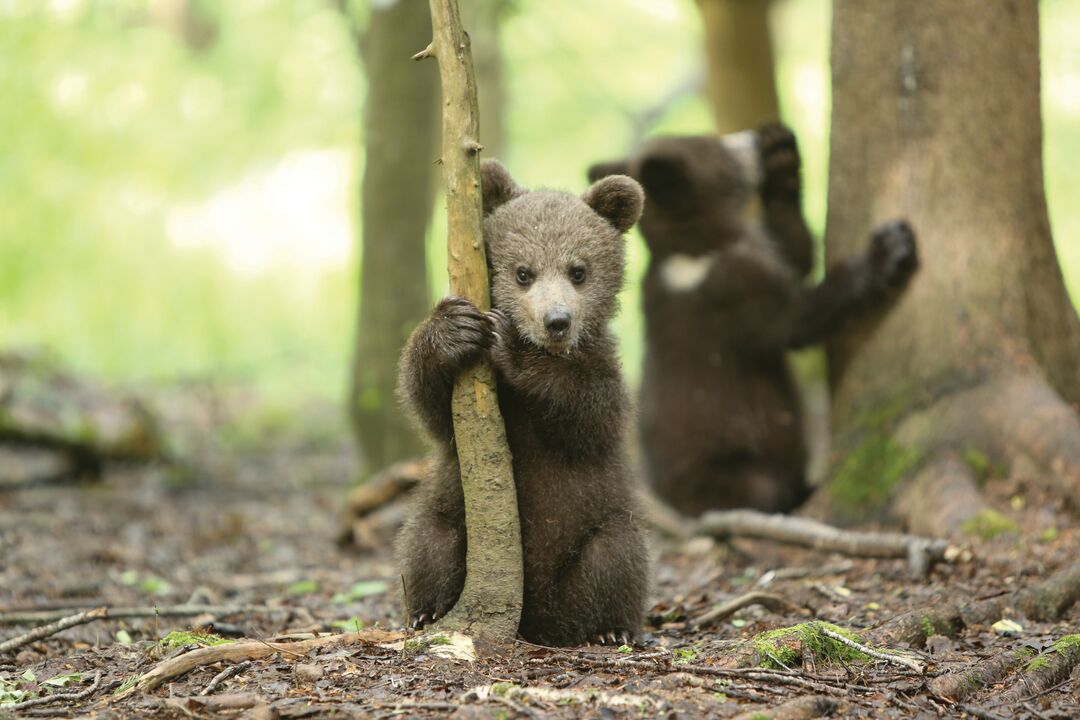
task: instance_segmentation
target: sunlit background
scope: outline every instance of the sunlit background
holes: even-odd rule
[[[361,115],[366,89],[356,47],[338,7],[327,0],[224,0],[202,3],[212,24],[179,27],[172,0],[0,0],[0,348],[46,347],[73,367],[129,384],[179,381],[211,375],[254,385],[270,395],[343,398],[354,331],[359,271],[359,178],[364,168]],[[502,28],[508,89],[506,161],[521,183],[582,190],[587,163],[623,153],[639,131],[641,114],[676,95],[648,132],[708,132],[713,121],[700,93],[677,93],[704,72],[700,21],[693,0],[519,0]],[[1072,295],[1080,298],[1080,206],[1074,201],[1080,170],[1080,4],[1066,0],[1042,0],[1046,181],[1054,234]],[[773,15],[783,116],[797,131],[805,153],[806,213],[819,235],[824,226],[829,115],[828,0],[777,0]],[[636,378],[641,345],[636,283],[645,261],[643,244],[635,236],[623,314],[618,324],[628,376]],[[442,200],[438,200],[430,238],[432,296],[444,293]],[[364,2],[354,5],[363,24]]]

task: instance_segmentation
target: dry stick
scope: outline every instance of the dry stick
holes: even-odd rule
[[[403,637],[403,633],[373,629],[357,632],[323,636],[304,641],[285,643],[274,643],[263,641],[247,641],[204,647],[164,661],[142,676],[135,685],[117,696],[121,698],[139,691],[151,690],[172,679],[180,676],[196,668],[223,661],[238,661],[259,659],[280,652],[296,656],[302,655],[313,649],[341,644],[370,644],[396,641]]]
[[[77,692],[52,694],[47,696],[32,699],[8,705],[0,706],[0,711],[15,711],[37,706],[49,704],[59,701],[81,701],[87,699],[97,691],[101,683],[101,672],[99,669],[95,674],[94,681],[90,687]]]
[[[745,712],[736,716],[730,720],[754,720],[763,716],[778,720],[811,720],[831,714],[837,703],[831,698],[819,695],[810,695],[797,698],[784,702],[774,708],[765,708]]]
[[[1080,599],[1080,563],[1074,563],[1034,586],[1016,591],[1010,594],[975,602],[958,601],[942,602],[905,613],[870,631],[869,638],[877,645],[896,645],[907,643],[913,646],[921,646],[929,635],[937,634],[955,637],[965,625],[994,623],[1014,608],[1030,619],[1042,622],[1055,620]]]
[[[215,692],[224,681],[240,674],[252,666],[252,661],[247,660],[228,667],[216,675],[199,694],[201,696],[207,696]]]
[[[760,592],[750,592],[729,601],[717,607],[690,621],[690,628],[699,628],[708,626],[732,615],[743,608],[754,605],[761,605],[773,611],[786,611],[806,614],[807,610],[775,594]]]
[[[766,514],[751,510],[709,511],[697,522],[696,533],[724,539],[732,536],[758,538],[835,552],[856,557],[885,558],[907,558],[914,571],[921,571],[931,563],[945,560],[948,544],[945,540],[923,538],[899,533],[882,533],[847,531],[809,519],[777,514]]]
[[[429,470],[430,462],[426,459],[411,459],[392,464],[380,471],[350,492],[347,503],[349,514],[352,518],[362,517],[387,504],[412,489]]]
[[[464,498],[466,529],[466,578],[455,606],[437,626],[464,631],[501,643],[511,643],[517,633],[522,605],[524,579],[520,525],[510,452],[497,399],[495,376],[491,364],[486,359],[461,373],[454,384],[452,407],[454,434]],[[443,101],[442,162],[446,181],[449,279],[451,292],[467,299],[484,312],[491,306],[483,235],[482,195],[479,161],[479,111],[469,38],[462,27],[457,0],[429,0],[433,33],[431,44],[415,58],[434,56],[438,60]]]
[[[57,621],[34,629],[24,634],[0,643],[0,653],[9,652],[41,639],[48,637],[67,629],[108,617],[108,609],[103,607],[64,617]]]
[[[181,604],[172,606],[105,607],[100,609],[105,610],[108,619],[128,619],[150,617],[188,617],[206,614],[220,616],[227,615],[281,612],[291,610],[284,607],[203,605]],[[54,621],[68,617],[68,610],[58,610],[36,611],[31,610],[0,613],[0,625],[25,624]]]
[[[840,643],[855,649],[864,654],[885,662],[906,667],[918,673],[922,673],[925,669],[925,664],[909,658],[898,655],[880,652],[830,630],[818,622],[816,629],[822,634]]]

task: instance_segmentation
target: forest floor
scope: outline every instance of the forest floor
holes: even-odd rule
[[[60,616],[103,606],[156,606],[158,616],[98,619],[0,654],[0,717],[192,718],[411,717],[790,717],[1080,717],[1080,671],[1074,658],[1046,685],[1036,683],[1036,671],[1073,650],[1060,639],[1080,631],[1080,605],[1074,605],[1055,622],[1033,622],[1017,614],[1011,627],[977,623],[943,629],[906,655],[920,670],[792,637],[764,649],[748,641],[763,632],[818,619],[864,635],[902,613],[964,599],[976,602],[1029,587],[1078,561],[1080,529],[1058,502],[1033,496],[1017,480],[991,480],[986,491],[1011,524],[993,538],[961,537],[966,562],[936,566],[926,579],[911,579],[905,560],[852,559],[760,541],[655,540],[650,625],[633,649],[598,646],[558,650],[520,643],[503,655],[467,662],[440,656],[438,644],[401,643],[400,586],[389,543],[404,506],[400,502],[375,516],[364,551],[340,545],[344,498],[358,468],[336,408],[314,407],[297,417],[243,421],[250,398],[186,387],[157,400],[169,434],[199,466],[182,477],[162,467],[110,466],[101,480],[36,486],[0,493],[0,619],[0,643],[45,623],[45,618],[14,624],[12,611],[52,609]],[[203,665],[149,690],[131,683],[166,658],[179,658],[217,640],[204,634],[209,627],[221,638],[247,637],[266,650],[249,663],[240,658]],[[789,610],[749,606],[710,627],[694,628],[692,621],[720,603],[759,589],[790,602]],[[1005,665],[984,687],[968,684],[963,701],[934,693],[935,682],[960,669],[987,667],[998,660]],[[353,640],[293,652],[266,643],[357,630]],[[165,608],[187,604],[222,606],[194,616],[169,617]],[[736,654],[760,666],[735,668]],[[229,667],[235,675],[211,683]]]

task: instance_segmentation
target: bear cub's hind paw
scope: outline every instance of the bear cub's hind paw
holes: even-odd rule
[[[874,231],[871,241],[870,262],[876,283],[882,290],[892,290],[901,288],[918,267],[918,258],[915,234],[910,225],[905,220],[895,220],[881,226]]]

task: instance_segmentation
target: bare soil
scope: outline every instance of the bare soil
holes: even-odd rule
[[[1025,675],[1014,670],[959,703],[932,694],[928,683],[945,673],[1027,648],[1040,654],[1066,635],[1080,632],[1080,604],[1054,623],[1039,623],[1015,616],[1019,629],[1005,635],[989,626],[965,627],[954,639],[935,635],[916,651],[927,664],[923,674],[886,662],[817,661],[806,653],[800,666],[763,673],[730,672],[733,641],[816,618],[860,633],[914,608],[959,598],[984,599],[1029,586],[1079,559],[1080,530],[1059,499],[1037,496],[1020,477],[989,480],[985,490],[995,507],[1020,529],[990,539],[962,536],[969,561],[936,567],[926,579],[912,580],[904,560],[855,560],[757,541],[675,543],[655,538],[651,625],[631,652],[603,646],[558,650],[523,644],[472,663],[443,659],[423,649],[363,643],[298,653],[279,652],[252,662],[199,696],[230,663],[198,668],[154,690],[117,697],[118,689],[165,657],[191,651],[190,643],[168,648],[159,642],[173,630],[213,631],[221,636],[269,640],[290,634],[323,634],[363,628],[401,629],[400,589],[390,543],[404,507],[398,504],[374,516],[364,550],[341,546],[343,499],[359,468],[337,408],[312,407],[284,419],[265,415],[253,422],[250,397],[185,387],[164,395],[157,403],[171,438],[184,457],[199,458],[189,469],[110,465],[101,480],[29,486],[0,494],[0,613],[30,609],[205,604],[255,607],[249,611],[189,618],[107,619],[81,625],[0,656],[0,715],[111,718],[298,717],[730,717],[749,712],[761,717],[1080,717],[1080,670],[1045,691],[1024,692]],[[752,590],[767,590],[807,610],[802,613],[750,607],[708,629],[692,629],[689,621],[722,602]],[[10,702],[81,692],[87,696],[12,711]],[[0,624],[0,642],[30,630],[33,624]],[[1000,702],[1019,683],[1018,701]]]

